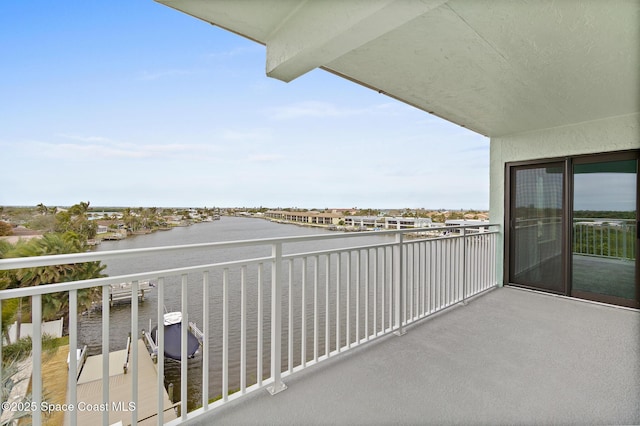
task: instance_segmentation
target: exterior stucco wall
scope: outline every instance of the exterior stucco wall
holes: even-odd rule
[[[505,210],[505,164],[511,162],[585,154],[636,149],[640,149],[640,114],[633,114],[572,125],[498,137],[491,138],[490,145],[490,222],[501,224],[501,236],[497,256],[497,269],[499,282],[503,282],[504,238]]]

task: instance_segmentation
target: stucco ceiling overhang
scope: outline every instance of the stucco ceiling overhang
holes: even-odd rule
[[[319,67],[487,136],[498,136],[573,124],[640,112],[640,0],[363,0],[156,0],[166,5],[265,45],[267,50],[266,74],[287,82]]]

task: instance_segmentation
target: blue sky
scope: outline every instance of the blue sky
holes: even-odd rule
[[[287,84],[265,76],[265,47],[148,0],[44,2],[31,1],[0,1],[0,159],[0,205],[69,205],[88,200],[95,206],[223,206],[405,208],[489,208],[489,139],[318,69]]]

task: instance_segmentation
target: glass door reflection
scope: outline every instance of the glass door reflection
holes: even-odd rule
[[[572,295],[610,302],[617,302],[621,299],[632,301],[638,301],[636,261],[637,253],[637,159],[627,160],[574,163],[573,172],[573,218],[572,241]]]

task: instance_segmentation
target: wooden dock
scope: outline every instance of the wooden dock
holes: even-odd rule
[[[132,282],[124,282],[126,283],[114,284],[110,284],[110,305],[113,305],[114,302],[121,301],[131,301],[132,297],[131,286],[132,288]],[[154,288],[150,281],[140,281],[138,284],[138,292],[137,297],[140,302],[144,300],[145,292],[147,292]]]
[[[109,353],[109,393],[110,403],[108,408],[109,414],[109,424],[119,423],[130,424],[132,413],[129,409],[129,403],[133,401],[132,394],[132,380],[133,374],[138,373],[138,399],[135,407],[138,424],[157,424],[158,399],[157,394],[157,370],[143,342],[140,338],[137,342],[138,348],[138,365],[137,372],[131,371],[124,375],[123,366],[127,358],[127,349]],[[102,404],[102,355],[96,355],[88,358],[80,375],[77,386],[77,406],[97,407]],[[77,425],[93,425],[102,423],[102,411],[76,410],[77,416]],[[165,389],[163,387],[163,423],[176,419],[177,415]],[[69,424],[69,420],[65,417],[65,425]]]

